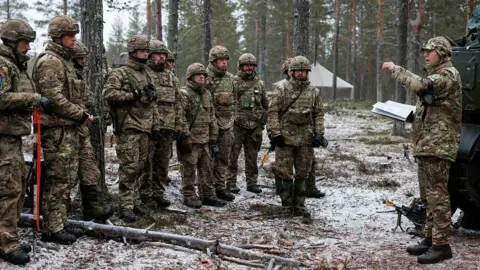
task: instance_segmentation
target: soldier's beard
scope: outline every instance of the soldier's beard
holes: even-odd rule
[[[155,59],[148,59],[147,64],[152,70],[163,72],[165,70],[166,64],[164,63],[159,63],[155,61],[153,60]]]

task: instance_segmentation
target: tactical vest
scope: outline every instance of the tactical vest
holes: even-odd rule
[[[187,87],[184,88],[182,88],[182,93],[186,96],[184,97],[188,100],[188,104],[185,109],[186,118],[188,126],[190,129],[190,135],[192,139],[192,143],[200,144],[204,144],[209,142],[210,136],[210,124],[212,120],[210,116],[212,112],[213,108],[213,102],[211,96],[207,91],[202,95]]]
[[[78,79],[75,67],[73,61],[64,59],[59,55],[52,51],[47,51],[40,54],[36,61],[35,67],[44,57],[50,57],[55,58],[60,61],[63,68],[63,85],[61,93],[64,97],[72,103],[79,105],[85,108],[85,106],[88,102],[88,94],[87,96],[85,85],[83,81]],[[52,127],[63,126],[78,126],[82,124],[78,122],[71,119],[64,118],[60,116],[52,114],[47,114],[43,113],[41,116],[41,120],[42,126]],[[37,89],[41,92],[44,89]]]
[[[167,71],[161,72],[150,71],[152,79],[152,83],[156,89],[157,95],[157,109],[159,113],[160,117],[163,121],[163,128],[173,130],[175,129],[175,123],[176,115],[175,106],[178,101],[176,99],[176,90],[174,87],[174,81],[173,74]]]
[[[238,98],[237,102],[238,106],[237,115],[235,120],[235,124],[247,129],[253,129],[260,125],[262,116],[264,112],[264,108],[262,106],[262,94],[265,89],[261,81],[257,79],[250,81],[243,80],[239,77],[235,77],[236,86],[238,87]]]
[[[0,135],[21,136],[25,136],[31,134],[31,129],[32,121],[31,119],[32,113],[27,111],[17,111],[13,112],[7,111],[0,111]],[[1,62],[9,63],[7,67],[10,71],[11,78],[8,78],[11,82],[12,92],[19,93],[34,93],[35,91],[34,83],[26,71],[22,71],[12,62],[7,58],[0,56],[0,58],[3,58]],[[5,81],[7,78],[3,78]]]
[[[233,126],[235,114],[235,101],[233,81],[233,76],[227,72],[223,77],[215,76],[210,76],[210,73],[208,79],[209,82],[208,89],[212,95],[214,103],[215,109],[215,113],[219,129],[227,129]]]
[[[292,104],[288,110],[281,115],[279,115],[280,119],[282,135],[284,136],[286,145],[300,146],[311,145],[313,133],[313,114],[315,110],[315,101],[318,97],[319,93],[317,89],[311,86],[304,86],[306,87],[296,101]],[[300,92],[300,89],[293,89],[292,83],[288,82],[283,85],[285,101],[282,110],[286,109],[285,107],[293,101]]]

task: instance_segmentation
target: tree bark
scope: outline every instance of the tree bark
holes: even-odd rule
[[[351,21],[352,34],[351,39],[352,48],[351,53],[351,65],[352,67],[348,70],[352,71],[350,81],[353,86],[354,86],[355,100],[357,100],[361,99],[361,96],[360,89],[356,83],[356,60],[357,52],[356,54],[357,46],[357,38],[356,40],[357,32],[356,30],[357,26],[357,0],[352,0]]]
[[[149,40],[151,38],[152,26],[152,20],[151,9],[151,1],[149,0],[147,0],[146,5],[146,14],[147,18],[146,19],[146,34]]]
[[[85,81],[93,95],[94,101],[93,111],[91,112],[95,116],[95,120],[92,124],[90,128],[91,141],[101,174],[101,178],[99,180],[99,184],[105,194],[106,193],[105,178],[104,145],[104,138],[105,128],[103,115],[103,106],[104,102],[102,93],[104,81],[103,69],[104,57],[103,32],[103,0],[81,0],[82,14],[81,25],[82,23],[82,40],[89,49],[89,53],[85,58]]]
[[[67,15],[68,9],[68,0],[63,0],[63,15]]]
[[[259,18],[260,26],[260,47],[258,63],[259,68],[258,69],[260,78],[264,81],[265,85],[269,85],[267,81],[266,71],[267,69],[266,63],[267,51],[267,19],[268,5],[267,0],[261,0],[259,4],[260,4],[259,8],[260,14]]]
[[[177,50],[178,34],[178,18],[179,0],[169,0],[169,14],[168,33],[167,40],[169,49],[174,53],[175,56]]]
[[[338,47],[339,31],[340,11],[340,7],[341,3],[340,0],[336,0],[336,4],[335,13],[336,13],[335,20],[335,29],[333,47],[333,77],[332,82],[333,100],[337,99],[336,98],[337,87],[338,65]]]
[[[302,55],[309,58],[309,26],[310,8],[310,4],[309,0],[294,0],[295,20],[294,21],[294,55]]]
[[[382,54],[383,32],[383,0],[377,0],[377,31],[376,54],[376,100],[382,103],[383,99],[382,78],[382,71],[381,67],[382,63]]]
[[[210,22],[211,24],[211,11],[212,13],[211,4],[211,0],[204,0],[203,3],[203,12],[204,20],[203,35],[202,40],[203,38],[203,49],[204,63],[209,63],[208,59],[209,53],[210,50],[212,46],[211,27]]]
[[[468,21],[471,17],[475,8],[475,0],[465,0],[465,4],[467,8],[466,17],[466,33],[467,35],[469,31],[468,26]]]
[[[418,60],[418,54],[420,47],[420,37],[424,22],[425,9],[424,6],[424,0],[409,0],[409,32],[413,34],[409,36],[408,43],[407,66],[409,70],[416,74],[420,71]],[[415,104],[416,100],[416,95],[408,91],[407,96],[407,104]]]
[[[6,6],[7,20],[10,20],[11,16],[10,11],[10,0],[7,0],[6,2]]]
[[[163,40],[163,35],[162,18],[162,1],[160,0],[156,0],[156,39],[159,40]]]
[[[397,0],[398,5],[398,9],[397,18],[399,18],[399,21],[397,33],[397,50],[396,57],[397,65],[401,66],[406,67],[407,63],[407,50],[408,28],[408,0]],[[401,103],[406,103],[406,90],[400,83],[396,82],[395,84],[395,88],[394,101]],[[394,123],[392,135],[404,135],[405,131],[405,123],[400,121],[394,121]]]

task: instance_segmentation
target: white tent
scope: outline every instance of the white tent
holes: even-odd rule
[[[331,98],[333,95],[333,73],[321,65],[317,62],[314,66],[314,64],[311,65],[311,71],[309,74],[309,79],[312,85],[318,87],[322,92],[322,96],[325,98]],[[337,98],[347,98],[352,99],[354,94],[353,89],[353,85],[350,84],[337,76]],[[279,81],[274,83],[275,87],[280,81]]]

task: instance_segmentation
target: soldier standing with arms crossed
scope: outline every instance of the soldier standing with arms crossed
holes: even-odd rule
[[[422,48],[426,64],[427,77],[421,77],[408,71],[404,68],[396,65],[392,62],[383,63],[382,69],[390,72],[393,79],[400,83],[410,91],[418,95],[415,116],[413,124],[413,132],[414,154],[418,161],[418,177],[423,194],[426,194],[427,204],[427,217],[424,229],[425,238],[417,245],[407,246],[407,253],[418,256],[417,261],[422,264],[433,264],[452,257],[452,252],[449,244],[451,217],[450,197],[448,191],[448,179],[451,163],[455,161],[459,144],[461,128],[462,110],[461,98],[462,90],[460,74],[452,65],[451,56],[452,50],[449,41],[443,37],[433,37]]]

